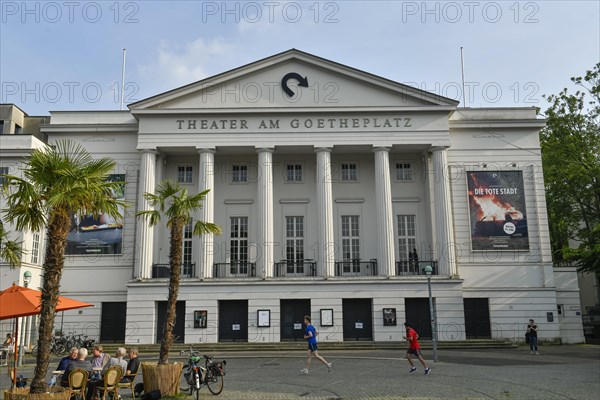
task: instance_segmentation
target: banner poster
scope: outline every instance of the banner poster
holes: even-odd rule
[[[71,229],[68,235],[67,240],[66,255],[88,255],[121,254],[122,248],[122,237],[123,225],[122,221],[116,221],[104,213],[98,215],[86,214],[88,215],[72,214]],[[125,195],[125,184],[113,189],[113,197],[119,199],[124,199]],[[108,176],[107,182],[125,182],[125,174],[114,174]],[[124,217],[124,210],[120,208],[120,212]]]
[[[467,173],[468,194],[472,250],[529,250],[528,231],[522,171],[475,171]]]

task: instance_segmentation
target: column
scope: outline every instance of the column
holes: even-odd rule
[[[215,149],[199,149],[199,172],[198,179],[200,192],[211,190],[205,195],[205,199],[200,210],[200,220],[210,223],[214,223],[214,159]],[[205,234],[200,236],[198,248],[200,252],[199,259],[199,264],[196,273],[196,277],[201,278],[211,278],[213,274],[214,240],[214,234]]]
[[[449,171],[447,167],[447,149],[443,147],[431,148],[433,158],[434,196],[435,218],[435,234],[438,265],[438,275],[457,275],[456,266],[454,233],[452,227],[452,213],[449,182]]]
[[[383,147],[373,149],[375,156],[375,181],[377,212],[378,252],[378,274],[384,276],[395,276],[394,232],[393,227],[393,214],[391,192],[391,184],[389,160],[389,154],[390,148]]]
[[[169,247],[169,242],[160,241],[162,240],[159,234],[153,236],[153,248],[152,257],[153,263],[159,264],[164,263],[168,263]],[[155,183],[160,182],[164,179],[165,170],[166,168],[167,158],[166,154],[162,153],[158,153],[156,156],[155,171]]]
[[[144,218],[138,218],[136,222],[137,227],[136,238],[136,248],[138,256],[135,273],[135,278],[139,280],[150,279],[152,275],[153,234],[154,230]],[[155,189],[155,165],[157,152],[152,150],[141,150],[141,163],[138,187],[138,211],[146,211],[152,209],[143,195],[147,192],[154,193]]]
[[[333,228],[333,203],[331,173],[331,148],[319,148],[315,150],[317,157],[317,217],[318,228],[319,270],[321,275],[325,277],[331,277],[335,276],[335,246]]]
[[[259,235],[258,239],[259,251],[257,262],[257,275],[267,278],[272,277],[274,268],[273,263],[274,258],[273,237],[273,183],[272,160],[273,149],[267,148],[262,148],[257,150],[258,156],[258,168],[257,191],[258,198],[257,205],[258,213]]]

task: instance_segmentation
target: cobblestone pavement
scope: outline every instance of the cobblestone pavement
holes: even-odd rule
[[[303,352],[247,353],[215,354],[216,358],[228,360],[224,391],[218,398],[222,400],[233,399],[403,399],[411,400],[474,399],[578,399],[585,400],[598,399],[600,395],[600,346],[592,345],[542,346],[539,356],[531,355],[526,348],[481,350],[443,350],[438,352],[440,361],[435,364],[431,361],[431,350],[424,353],[432,370],[431,374],[425,376],[420,365],[416,373],[408,374],[408,364],[401,352],[377,351],[373,352],[359,351],[323,352],[323,356],[334,364],[331,373],[314,358],[308,376],[299,372],[304,366],[304,356]],[[30,377],[33,373],[33,366],[28,364],[18,372]],[[0,376],[0,387],[4,389],[8,386],[7,373]],[[201,391],[201,399],[215,398],[203,387]],[[125,400],[131,395],[125,391],[121,391]],[[157,358],[148,356],[141,355],[142,359]],[[182,387],[188,386],[182,382]]]

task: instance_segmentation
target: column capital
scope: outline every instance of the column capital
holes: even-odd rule
[[[274,148],[270,147],[256,147],[256,152],[260,154],[261,153],[267,152],[272,154],[273,152],[274,154]]]
[[[391,147],[385,146],[379,146],[377,147],[373,147],[372,152],[374,153],[380,151],[390,152],[391,151]]]
[[[216,149],[214,148],[196,148],[197,152],[200,154],[207,153],[214,154],[216,153]]]
[[[332,151],[332,147],[317,147],[319,148],[315,148],[314,152],[316,153],[325,152],[331,153]]]
[[[161,153],[155,149],[138,149],[138,151],[142,154],[151,154],[158,155]]]
[[[450,146],[432,146],[428,151],[432,153],[435,152],[442,151],[446,150],[450,148]]]

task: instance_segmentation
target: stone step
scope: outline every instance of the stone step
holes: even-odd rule
[[[293,351],[305,351],[307,342],[301,341],[295,342],[259,343],[250,342],[200,343],[193,344],[194,349],[207,353],[238,352]],[[319,349],[326,351],[331,350],[345,351],[360,350],[401,350],[406,349],[408,345],[406,341],[392,342],[350,341],[343,342],[319,342]],[[437,349],[475,349],[508,348],[518,347],[515,343],[505,340],[494,340],[477,339],[461,341],[443,341],[437,343]],[[158,354],[160,350],[160,344],[141,344],[136,346],[141,354]],[[170,354],[176,354],[189,349],[190,344],[175,343],[170,347]],[[118,347],[130,347],[134,345],[112,344],[103,344],[104,351],[112,355]],[[425,349],[432,349],[432,342],[428,340],[420,340],[421,347]]]

